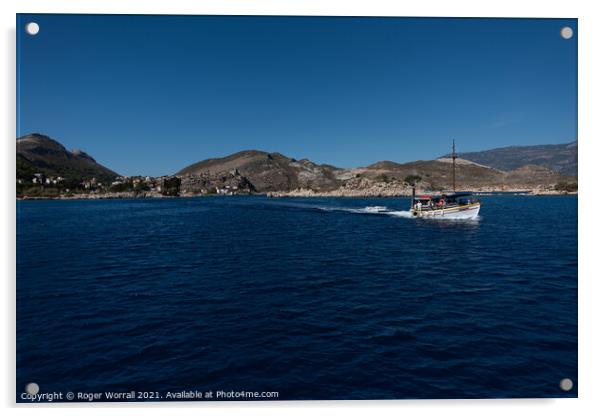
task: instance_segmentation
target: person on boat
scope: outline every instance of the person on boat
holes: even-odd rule
[[[438,202],[438,206],[442,208],[444,208],[446,204],[446,203],[444,198],[441,198]]]
[[[422,205],[421,201],[418,201],[415,206],[417,211],[421,211],[422,207]]]

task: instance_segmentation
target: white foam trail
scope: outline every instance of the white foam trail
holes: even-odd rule
[[[305,204],[301,203],[297,204],[293,203],[282,203],[280,205],[298,208],[307,208],[330,212],[345,212],[357,214],[362,214],[385,215],[402,218],[416,218],[408,211],[392,211],[386,206],[380,206],[376,205],[372,206],[367,206],[360,208],[341,207],[312,204]]]
[[[363,214],[368,214],[385,215],[402,218],[416,218],[408,211],[393,211],[389,210],[386,206],[368,206],[363,208],[331,208],[328,210],[336,211],[340,211],[352,213]]]
[[[403,218],[416,218],[409,212],[411,211],[388,211],[390,212],[386,212],[386,214],[391,216]]]
[[[367,206],[367,207],[356,210],[359,212],[374,213],[380,213],[387,212],[388,210],[386,206]]]
[[[318,209],[331,212],[333,211],[354,213],[363,214],[383,214],[388,212],[387,207],[383,206],[369,206],[361,208],[336,207],[335,207],[319,206]]]

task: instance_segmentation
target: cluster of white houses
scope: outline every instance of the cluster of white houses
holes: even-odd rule
[[[187,175],[181,178],[181,187],[178,191],[186,195],[203,195],[208,194],[227,195],[248,194],[252,192],[252,185],[236,171],[221,175],[203,173],[196,175]],[[152,194],[159,193],[173,186],[167,183],[173,180],[174,176],[153,177],[149,176],[117,176],[111,181],[102,182],[94,177],[77,181],[77,188],[85,190],[91,193],[120,192],[138,191]],[[29,179],[18,178],[18,184],[30,183],[34,185],[51,187],[65,183],[73,183],[60,176],[48,176],[43,173],[36,173]],[[180,188],[179,181],[177,187]]]
[[[168,178],[167,176],[157,178],[148,176],[136,176],[132,177],[126,176],[117,176],[111,184],[111,186],[117,186],[130,184],[135,189],[143,186],[151,191],[161,192],[162,188],[163,179]]]
[[[104,184],[96,178],[87,179],[80,181],[80,186],[84,189],[93,190],[130,183],[134,186],[141,184],[147,184],[150,189],[159,188],[156,190],[160,191],[160,181],[148,176],[144,177],[137,177],[117,176],[114,181],[109,184]],[[48,176],[43,173],[34,173],[31,179],[31,183],[35,185],[57,185],[65,181],[65,178],[61,176]],[[24,179],[20,178],[16,180],[20,184],[24,184],[28,182]]]
[[[60,176],[47,176],[42,173],[35,173],[32,178],[31,181],[32,184],[43,185],[56,185],[64,181],[64,178]],[[21,184],[25,183],[24,179],[20,178],[16,181]]]

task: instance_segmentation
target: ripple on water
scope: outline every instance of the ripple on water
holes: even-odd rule
[[[577,384],[569,393],[559,390],[558,381],[567,377],[577,381],[577,267],[576,198],[484,197],[479,222],[416,221],[405,217],[408,203],[405,199],[271,199],[250,197],[123,201],[18,201],[17,256],[17,385],[35,380],[47,389],[80,391],[195,389],[232,389],[280,391],[282,399],[365,399],[499,397],[577,397]],[[519,209],[524,215],[509,215]]]

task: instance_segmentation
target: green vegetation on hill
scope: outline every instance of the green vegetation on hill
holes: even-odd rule
[[[162,189],[162,194],[166,196],[179,196],[180,192],[181,179],[177,177],[171,177],[163,180]]]
[[[30,134],[17,139],[16,147],[17,153],[17,179],[30,182],[35,173],[41,173],[48,177],[61,177],[66,179],[89,180],[93,178],[101,182],[111,182],[118,174],[96,162],[93,158],[81,151],[69,151],[61,144],[47,136],[39,134]]]
[[[422,177],[418,175],[409,175],[404,178],[404,182],[409,185],[411,186],[415,186],[416,184],[422,180]]]
[[[569,182],[561,181],[555,185],[555,190],[559,191],[568,192],[577,192],[578,188],[578,184],[575,182]]]
[[[36,173],[40,170],[33,165],[33,164],[22,155],[17,153],[16,158],[16,177],[30,182],[33,178],[35,173]]]

